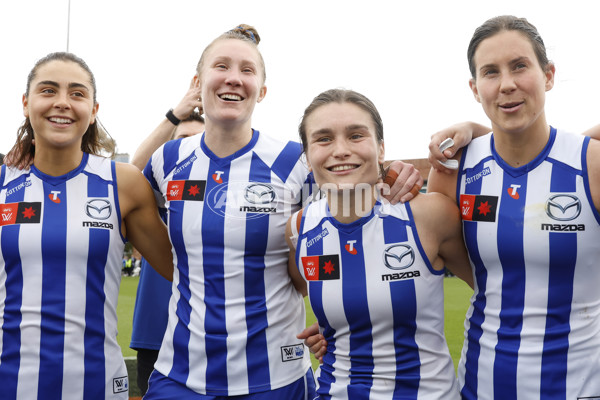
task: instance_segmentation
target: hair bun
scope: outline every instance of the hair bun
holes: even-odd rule
[[[246,37],[258,45],[260,41],[260,37],[256,29],[252,26],[244,24],[241,24],[231,30],[232,32],[236,32]]]

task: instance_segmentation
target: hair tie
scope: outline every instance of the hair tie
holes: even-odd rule
[[[245,34],[249,35],[251,40],[256,44],[257,44],[257,42],[254,34],[249,30],[240,25],[236,29],[242,30],[240,31],[244,34]]]

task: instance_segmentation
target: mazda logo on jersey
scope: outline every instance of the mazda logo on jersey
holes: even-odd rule
[[[395,244],[385,249],[383,256],[384,262],[387,268],[394,270],[402,270],[408,268],[413,265],[415,259],[415,255],[414,251],[412,247],[404,244]]]
[[[545,207],[546,214],[551,218],[558,221],[568,221],[573,220],[579,216],[582,208],[581,202],[577,196],[566,194],[557,194],[548,198]]]
[[[246,181],[237,181],[233,180],[215,186],[206,193],[205,202],[211,210],[219,215],[246,220],[251,219],[260,218],[277,212],[276,193],[271,185],[259,183],[254,183]]]
[[[87,201],[85,208],[85,212],[89,217],[94,219],[103,220],[107,219],[111,216],[112,210],[111,204],[108,200],[104,199],[96,198]]]
[[[268,204],[274,201],[275,197],[275,193],[273,189],[270,185],[259,183],[255,183],[246,187],[244,198],[250,203],[255,204]]]

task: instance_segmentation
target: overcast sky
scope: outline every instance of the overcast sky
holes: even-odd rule
[[[474,29],[491,16],[510,14],[528,18],[539,30],[546,44],[550,58],[556,63],[555,87],[546,95],[547,120],[554,126],[577,132],[600,122],[600,103],[598,6],[595,0],[448,1],[308,0],[299,1],[181,0],[71,0],[69,36],[68,31],[68,0],[21,0],[3,2],[0,6],[0,48],[3,83],[0,92],[0,109],[3,133],[0,137],[0,152],[5,153],[14,143],[17,128],[23,121],[21,98],[25,88],[27,75],[37,59],[56,51],[69,50],[86,60],[97,78],[100,120],[116,140],[119,152],[133,154],[138,144],[162,119],[166,111],[177,104],[186,91],[202,50],[218,35],[240,23],[254,24],[262,38],[259,48],[266,62],[268,94],[255,110],[252,127],[266,134],[283,139],[297,139],[297,126],[304,109],[318,92],[337,87],[357,90],[372,99],[382,115],[385,130],[386,158],[425,158],[430,135],[450,124],[467,119],[490,125],[469,89],[466,49]]]

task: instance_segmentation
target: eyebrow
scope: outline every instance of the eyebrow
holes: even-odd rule
[[[228,56],[218,56],[216,57],[215,58],[215,63],[220,62],[228,62],[228,63],[232,62],[233,58]],[[258,64],[253,60],[244,58],[244,59],[241,60],[241,64],[250,64],[254,66]]]
[[[47,81],[42,81],[37,84],[36,86],[44,86],[48,85],[56,87],[61,87],[58,83],[54,81],[46,80]],[[72,83],[69,83],[68,86],[69,89],[77,88],[81,88],[87,90],[85,91],[89,91],[89,89],[86,85],[79,83],[74,83],[76,82]]]
[[[368,126],[360,124],[353,124],[345,127],[346,132],[350,131],[359,130],[369,130]],[[317,130],[310,133],[310,136],[318,136],[323,135],[330,134],[333,130],[329,128],[322,128]]]
[[[524,56],[519,56],[521,57],[517,57],[514,59],[510,60],[508,64],[513,64],[517,63],[521,61],[528,61],[529,59],[528,57]],[[481,71],[487,68],[494,67],[495,67],[498,65],[494,63],[489,63],[491,64],[486,64],[481,67],[480,67],[479,71]]]

